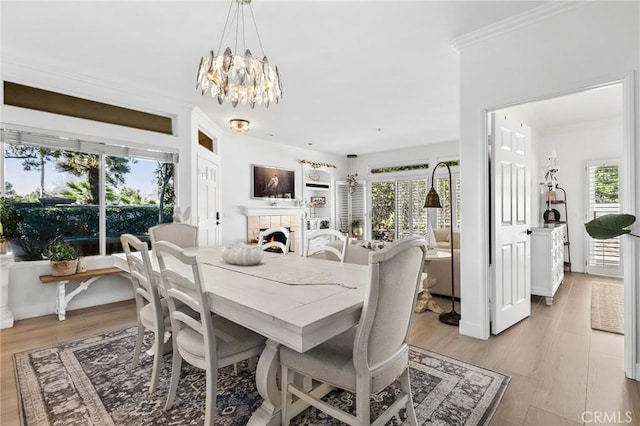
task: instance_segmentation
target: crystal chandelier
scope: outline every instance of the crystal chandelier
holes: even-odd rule
[[[240,103],[249,104],[252,109],[258,104],[263,104],[268,108],[272,101],[278,103],[282,96],[282,85],[277,66],[274,68],[269,62],[263,51],[262,44],[251,6],[251,0],[231,0],[217,55],[212,50],[206,57],[202,57],[198,68],[196,88],[204,94],[209,91],[212,97],[216,97],[221,105],[225,100],[235,107]],[[262,53],[263,59],[259,60],[253,56],[249,49],[245,48],[245,6],[248,6]],[[222,45],[231,21],[231,26],[235,25],[235,41],[234,52],[228,46],[222,54]],[[245,50],[244,55],[238,54],[238,34],[241,27],[242,43]],[[235,4],[235,10],[232,17]]]

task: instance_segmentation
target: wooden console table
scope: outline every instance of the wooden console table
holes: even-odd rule
[[[57,283],[58,287],[56,310],[59,320],[62,321],[66,319],[66,308],[71,300],[78,294],[86,289],[99,278],[110,275],[123,273],[122,269],[114,267],[105,268],[89,270],[82,272],[64,276],[43,275],[39,277],[42,284]],[[72,281],[76,281],[81,280],[80,286],[70,293],[66,295],[66,284]]]

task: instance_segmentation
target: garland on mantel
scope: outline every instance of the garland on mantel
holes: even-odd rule
[[[309,164],[312,168],[317,169],[323,167],[332,168],[336,168],[336,166],[332,164],[325,163],[312,161],[306,160],[299,161],[303,164]]]

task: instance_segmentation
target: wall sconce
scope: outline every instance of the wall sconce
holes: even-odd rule
[[[238,133],[243,133],[248,131],[249,129],[250,123],[248,120],[240,119],[231,119],[229,122],[231,131]]]

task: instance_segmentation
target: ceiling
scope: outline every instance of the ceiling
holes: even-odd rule
[[[86,0],[69,2],[2,1],[2,59],[31,64],[45,64],[99,81],[140,88],[179,101],[199,106],[226,131],[230,118],[243,118],[252,121],[250,136],[341,155],[352,153],[362,154],[457,139],[459,134],[459,58],[449,44],[454,38],[538,6],[544,2],[460,1],[253,1],[252,6],[266,55],[279,69],[284,88],[284,100],[270,108],[220,105],[213,98],[200,96],[195,89],[195,76],[200,57],[212,49],[217,52],[229,3],[225,1],[172,2],[158,1],[134,1],[98,2]],[[247,20],[247,45],[257,57],[261,50],[251,39],[255,33]]]
[[[505,109],[505,111],[510,111],[521,114],[529,118],[532,122],[527,124],[534,126],[543,131],[560,127],[572,126],[582,123],[622,117],[623,109],[623,95],[621,83],[607,86],[549,99],[524,104]]]

